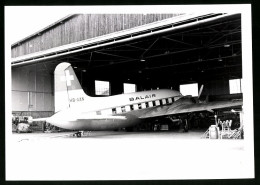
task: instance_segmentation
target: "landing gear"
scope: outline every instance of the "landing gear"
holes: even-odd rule
[[[82,137],[84,135],[84,131],[79,131],[73,134],[72,135],[72,136],[77,137]],[[92,131],[87,131],[86,137],[87,136],[89,136],[91,132]]]
[[[82,137],[84,135],[84,131],[79,131],[73,134],[72,135],[72,136],[77,137]]]

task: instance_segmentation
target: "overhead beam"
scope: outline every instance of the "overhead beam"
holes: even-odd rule
[[[179,41],[175,39],[170,38],[166,36],[161,37],[164,39],[165,39],[175,42],[179,43],[190,46],[195,47],[199,47],[193,44],[187,43],[188,42]]]
[[[117,57],[121,58],[130,59],[134,59],[132,58],[119,55],[112,54],[98,51],[94,51],[95,53],[99,53],[105,55]]]
[[[141,57],[144,57],[145,53],[149,51],[155,44],[159,39],[158,37],[145,51],[141,54]]]

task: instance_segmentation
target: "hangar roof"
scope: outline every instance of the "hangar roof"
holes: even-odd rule
[[[11,47],[14,47],[25,41],[30,39],[35,36],[40,35],[41,35],[41,33],[46,31],[52,28],[53,27],[54,27],[58,24],[64,23],[63,22],[68,20],[73,17],[77,15],[75,14],[70,14],[70,15],[63,17],[65,18],[60,19],[57,21],[38,31],[37,32],[30,35],[12,44]]]
[[[157,78],[162,76],[166,83],[170,80],[181,80],[184,82],[189,82],[212,78],[216,79],[227,78],[241,78],[242,74],[241,49],[241,14],[220,14],[214,14],[186,15],[157,22],[143,26],[76,43],[67,45],[36,53],[12,59],[12,67],[31,64],[43,61],[46,65],[55,66],[62,61],[66,61],[77,67],[77,71],[81,73],[87,71],[89,75],[95,76],[97,78],[107,80],[121,77],[123,81],[136,82],[154,83]]]

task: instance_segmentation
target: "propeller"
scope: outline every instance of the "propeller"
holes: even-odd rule
[[[199,99],[202,93],[204,86],[203,84],[202,84],[199,91],[198,95],[198,99]]]

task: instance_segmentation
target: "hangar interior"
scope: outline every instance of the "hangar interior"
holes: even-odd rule
[[[124,93],[124,83],[135,84],[136,91],[167,88],[168,89],[180,90],[180,85],[197,83],[197,93],[202,84],[204,86],[200,99],[208,99],[208,101],[229,99],[242,99],[242,93],[241,89],[242,69],[241,30],[241,14],[212,13],[210,14],[90,14],[76,14],[70,15],[17,42],[12,45],[12,113],[16,115],[38,117],[46,117],[54,114],[54,84],[53,73],[56,66],[63,61],[71,63],[84,90],[89,96],[104,96]],[[96,94],[95,80],[109,82],[109,88],[102,94]],[[238,79],[240,84],[240,91],[235,93],[230,93],[230,83],[231,79]]]

